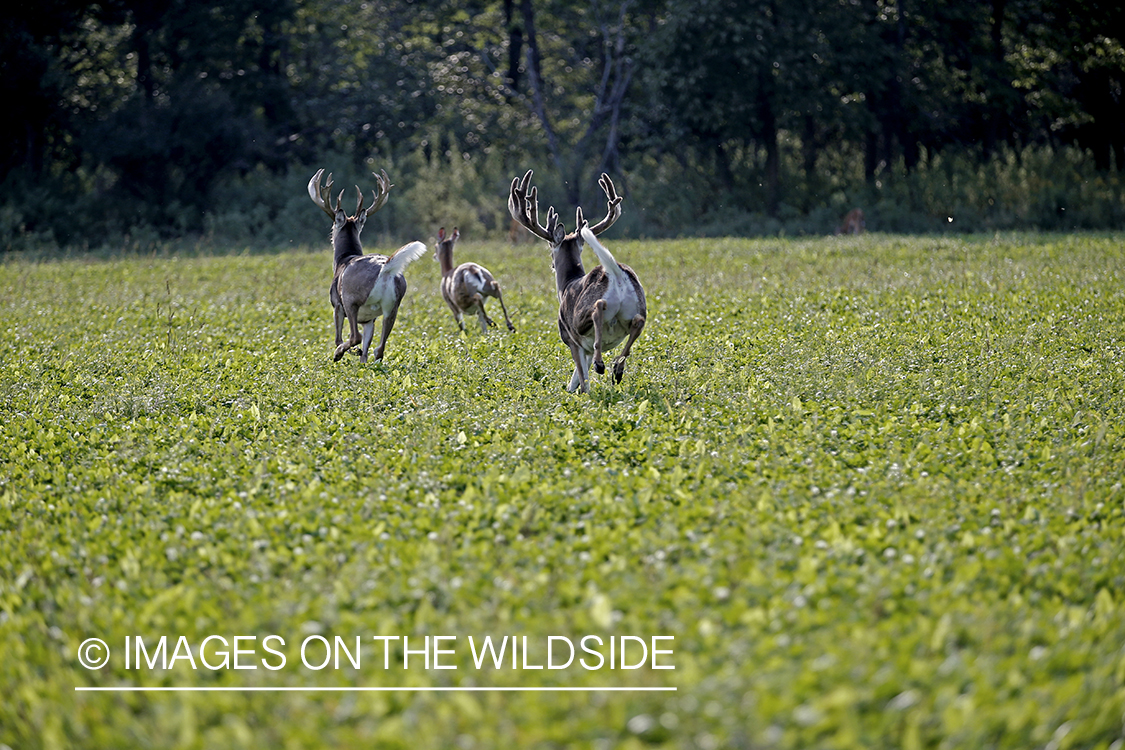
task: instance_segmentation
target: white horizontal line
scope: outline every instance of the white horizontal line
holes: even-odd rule
[[[292,687],[285,686],[211,687],[143,687],[131,686],[109,687],[82,687],[76,686],[74,691],[83,692],[401,692],[597,692],[610,691],[614,692],[677,691],[676,687],[482,687]]]

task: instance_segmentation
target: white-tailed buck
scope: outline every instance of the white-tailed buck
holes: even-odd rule
[[[454,245],[460,237],[458,229],[454,227],[453,234],[446,236],[444,227],[439,229],[435,258],[439,262],[442,275],[441,286],[442,296],[451,309],[461,330],[465,330],[463,319],[464,314],[477,314],[483,334],[491,326],[495,326],[494,321],[486,315],[484,305],[484,297],[494,297],[499,301],[509,331],[515,330],[506,310],[499,285],[488,270],[476,263],[468,262],[453,268],[453,253]]]
[[[848,212],[844,217],[841,223],[835,230],[835,235],[850,234],[862,234],[865,230],[865,215],[861,208],[855,208]]]
[[[554,208],[549,208],[546,227],[539,225],[536,187],[530,186],[532,174],[530,169],[524,176],[513,180],[509,198],[509,212],[521,225],[550,244],[560,306],[558,320],[561,339],[569,348],[576,366],[567,390],[589,392],[588,375],[591,362],[599,374],[604,373],[603,352],[611,350],[624,340],[624,349],[613,362],[613,381],[618,384],[623,377],[626,358],[645,324],[647,311],[644,291],[634,270],[618,262],[596,237],[610,227],[621,215],[621,201],[608,175],[603,174],[599,182],[607,197],[607,216],[595,226],[588,226],[580,206],[576,212],[576,228],[572,234],[566,233]],[[581,261],[583,244],[590,245],[601,264],[586,274]]]
[[[423,255],[426,248],[422,242],[413,242],[401,248],[390,258],[377,254],[363,254],[360,238],[366,219],[384,206],[392,186],[385,172],[375,175],[377,185],[371,205],[365,209],[363,192],[356,186],[359,199],[355,214],[349,217],[341,206],[343,190],[333,204],[331,195],[332,177],[330,173],[325,184],[321,184],[324,169],[319,169],[308,182],[308,192],[312,201],[333,219],[332,241],[334,250],[334,273],[329,295],[334,312],[336,346],[333,359],[338,362],[345,353],[362,342],[360,358],[365,364],[374,332],[374,321],[383,316],[381,339],[375,351],[375,361],[381,361],[402,300],[407,288],[403,272],[406,266]],[[345,316],[350,324],[350,335],[346,342],[342,340],[342,327]],[[359,330],[361,325],[363,329],[362,339]]]

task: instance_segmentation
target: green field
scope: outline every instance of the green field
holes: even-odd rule
[[[501,280],[517,332],[457,333],[429,253],[407,271],[410,286],[382,365],[331,361],[330,250],[209,257],[0,260],[0,745],[12,748],[612,747],[753,748],[1121,748],[1125,707],[1125,237],[1043,236],[614,242],[605,243],[646,284],[650,316],[619,387],[596,376],[589,396],[564,392],[573,365],[558,337],[551,261],[544,247],[461,243],[456,260],[479,260]],[[466,638],[526,636],[540,665],[547,636],[674,636],[673,670],[475,669]],[[256,664],[268,633],[284,637],[289,660],[284,669],[124,668],[125,636],[198,642],[211,635],[257,637]],[[75,686],[356,686],[456,686],[677,687],[676,692],[75,692]],[[385,670],[377,635],[455,635],[454,670],[412,668]],[[364,638],[362,668],[311,670],[299,664],[298,643],[313,634]],[[75,658],[80,642],[101,637],[115,653],[109,666],[90,672]]]

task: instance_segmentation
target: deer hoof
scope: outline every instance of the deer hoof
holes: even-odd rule
[[[515,332],[516,329],[515,329],[513,325],[509,322],[507,325],[508,330],[511,332]]]
[[[615,363],[613,370],[614,383],[619,384],[623,379],[625,364],[624,359]]]
[[[599,375],[604,374],[605,368],[604,361],[600,359],[596,359],[593,364],[595,370]]]

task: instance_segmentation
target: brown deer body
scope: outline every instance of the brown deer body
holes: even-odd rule
[[[625,362],[646,321],[647,309],[644,290],[633,270],[617,261],[596,238],[619,218],[621,202],[608,175],[603,174],[599,182],[606,194],[608,208],[606,217],[594,227],[588,226],[580,207],[576,212],[576,230],[570,234],[566,233],[553,207],[548,210],[546,228],[538,223],[537,189],[529,184],[533,173],[529,170],[522,179],[513,179],[509,199],[509,212],[523,227],[550,244],[559,300],[558,324],[561,338],[571,352],[576,369],[566,390],[588,392],[590,365],[600,374],[605,372],[603,353],[626,341],[622,352],[613,362],[613,382],[620,383],[624,374]],[[601,264],[587,273],[580,262],[584,244],[590,245]]]
[[[334,273],[328,296],[334,310],[335,336],[334,360],[339,361],[347,351],[361,344],[360,361],[367,363],[369,348],[374,336],[374,323],[377,318],[383,317],[381,339],[375,351],[376,362],[383,360],[387,341],[396,319],[398,310],[407,288],[403,272],[407,265],[425,253],[425,245],[418,241],[400,248],[392,257],[363,253],[360,238],[366,219],[384,205],[392,186],[385,172],[376,175],[377,187],[371,205],[364,210],[364,198],[358,186],[359,200],[355,215],[349,217],[341,206],[343,191],[333,205],[330,193],[332,179],[330,174],[325,185],[320,185],[324,170],[316,171],[308,185],[309,197],[333,219],[332,241],[334,250]],[[345,317],[351,326],[347,341],[342,340],[342,328]]]
[[[856,208],[848,212],[843,219],[840,225],[835,230],[835,235],[852,234],[862,234],[865,230],[865,216],[862,209]]]
[[[438,243],[434,254],[440,265],[442,275],[441,288],[443,298],[451,309],[461,331],[465,330],[463,319],[465,314],[477,314],[482,332],[486,333],[489,326],[495,326],[495,322],[485,313],[484,297],[495,297],[501,306],[509,332],[515,330],[507,312],[500,286],[488,270],[477,263],[467,262],[453,268],[453,248],[460,236],[457,227],[447,238],[444,227],[438,231]]]

